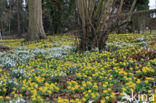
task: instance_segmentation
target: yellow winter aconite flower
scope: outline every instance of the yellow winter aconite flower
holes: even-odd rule
[[[139,80],[138,78],[136,83],[139,84],[141,82],[140,78]]]
[[[110,97],[113,98],[115,97],[115,93],[113,92],[112,92]]]
[[[99,102],[102,103],[106,103],[104,99],[103,99]]]
[[[0,95],[0,99],[3,99],[5,97],[1,96]]]
[[[126,91],[126,88],[122,88],[123,91]]]
[[[144,81],[146,84],[150,82],[147,80]]]
[[[97,96],[93,93],[91,94],[92,98],[95,98]]]
[[[105,90],[104,89],[103,93],[107,93],[109,91]]]
[[[111,90],[111,88],[108,88],[109,93]]]
[[[33,97],[32,100],[35,101],[37,100],[36,97]]]
[[[4,97],[7,99],[12,99],[8,96]]]
[[[86,98],[83,97],[82,99],[84,103],[85,102],[87,101]]]
[[[103,84],[103,87],[107,87],[107,85],[105,84]]]
[[[124,96],[124,93],[120,93],[121,96]]]
[[[0,72],[4,71],[2,70],[4,69],[0,68]]]
[[[148,93],[152,93],[152,90],[148,90]]]
[[[107,100],[111,97],[108,96],[106,96],[105,99]]]
[[[85,93],[85,97],[88,97],[90,95],[86,94]]]
[[[3,92],[6,92],[8,90],[5,88],[3,88]]]

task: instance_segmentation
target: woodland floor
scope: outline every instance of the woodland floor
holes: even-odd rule
[[[58,36],[49,36],[47,40],[34,41],[28,42],[23,42],[22,43],[23,39],[18,39],[0,40],[0,102],[21,103],[19,102],[36,103],[42,102],[57,103],[84,103],[88,102],[93,103],[116,103],[120,101],[120,103],[124,103],[123,101],[135,102],[134,98],[130,98],[132,93],[137,97],[135,101],[144,101],[154,103],[154,99],[152,97],[156,98],[156,36],[153,32],[153,34],[111,34],[107,43],[106,50],[99,52],[96,48],[91,51],[93,52],[87,51],[80,54],[74,52],[78,43],[79,39],[75,36],[70,35]],[[148,101],[144,98],[139,98],[138,95],[147,93]]]

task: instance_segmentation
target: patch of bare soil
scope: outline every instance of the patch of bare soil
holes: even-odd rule
[[[0,52],[9,51],[12,49],[6,46],[0,46]]]

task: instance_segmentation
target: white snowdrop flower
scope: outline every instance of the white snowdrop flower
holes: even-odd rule
[[[87,103],[93,103],[95,101],[93,100],[92,100]]]
[[[124,102],[119,101],[116,103],[128,103],[126,101]]]

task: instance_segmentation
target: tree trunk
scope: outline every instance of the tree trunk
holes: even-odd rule
[[[10,19],[8,23],[9,33],[8,33],[10,36],[11,32],[11,21]]]
[[[3,28],[3,22],[1,20],[1,35],[3,36],[4,33]]]
[[[11,34],[11,14],[12,10],[11,3],[9,5],[9,21],[8,22],[9,34]]]
[[[22,33],[21,32],[20,21],[20,16],[18,12],[18,34]]]
[[[18,12],[17,15],[17,19],[18,27],[17,25],[18,34],[22,33],[21,32],[21,22],[20,13],[21,15],[20,5],[22,5],[20,2],[20,0],[17,0],[17,8]]]
[[[45,32],[43,27],[42,14],[42,9],[41,0],[29,0],[28,4],[29,8],[29,23],[28,32],[26,40],[34,40],[45,39],[46,37]]]
[[[0,19],[0,34],[2,37],[2,21]]]

